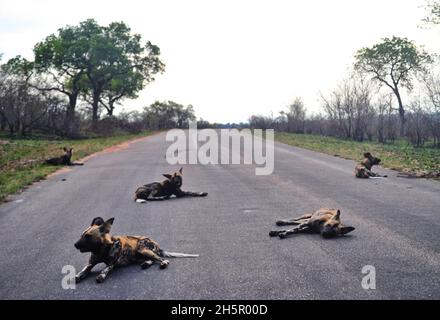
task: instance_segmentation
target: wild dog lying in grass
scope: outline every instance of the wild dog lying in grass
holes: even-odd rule
[[[138,188],[135,193],[134,199],[136,202],[143,203],[147,201],[157,201],[169,199],[173,195],[179,198],[184,197],[204,197],[209,194],[205,192],[196,192],[182,191],[181,189],[183,182],[183,167],[179,171],[172,174],[165,174],[162,176],[166,177],[166,181],[150,183]]]
[[[144,269],[149,268],[155,262],[159,263],[161,269],[165,269],[169,264],[169,261],[163,259],[164,257],[181,258],[195,258],[199,255],[167,252],[161,249],[155,241],[149,238],[140,236],[111,236],[109,232],[113,224],[114,218],[104,221],[101,217],[93,218],[91,226],[86,229],[81,236],[80,240],[75,243],[75,247],[82,252],[91,252],[91,256],[88,263],[81,272],[76,275],[76,282],[79,282],[88,276],[95,265],[100,263],[104,263],[108,266],[95,278],[98,283],[102,283],[114,268],[121,267],[140,262],[140,266]]]
[[[71,160],[73,152],[73,148],[67,149],[69,148],[63,148],[65,154],[59,157],[57,157],[51,158],[45,161],[46,164],[55,165],[66,165],[70,166],[77,165],[83,165],[83,163],[75,163],[71,162]]]
[[[358,178],[383,178],[387,177],[386,175],[382,176],[378,174],[371,171],[372,167],[375,165],[379,165],[381,161],[382,160],[374,156],[373,157],[371,153],[368,152],[363,154],[365,158],[360,163],[356,165],[355,170],[355,176]]]
[[[301,233],[318,233],[325,238],[329,238],[347,234],[355,229],[354,227],[342,225],[340,219],[341,212],[337,209],[322,208],[312,214],[307,214],[291,220],[281,220],[276,222],[277,226],[298,225],[295,228],[288,230],[270,231],[270,237],[274,237],[279,236],[282,240],[290,235]]]

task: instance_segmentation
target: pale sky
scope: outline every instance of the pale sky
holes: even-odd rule
[[[195,108],[197,116],[213,122],[235,122],[246,121],[251,114],[276,114],[283,109],[297,96],[302,96],[310,113],[320,111],[319,92],[328,92],[346,75],[353,62],[353,54],[362,47],[370,46],[384,37],[398,36],[407,37],[432,52],[440,53],[439,29],[424,29],[419,27],[425,12],[422,6],[426,0],[305,0],[301,1],[281,0],[109,0],[0,0],[0,52],[4,53],[3,61],[19,54],[31,60],[33,45],[66,24],[76,24],[88,18],[94,18],[101,24],[107,24],[113,21],[125,21],[136,32],[160,47],[162,59],[166,64],[166,73],[156,76],[156,81],[148,85],[137,100],[126,100],[123,107],[127,110],[139,110],[157,100],[170,100],[187,105],[192,104]]]

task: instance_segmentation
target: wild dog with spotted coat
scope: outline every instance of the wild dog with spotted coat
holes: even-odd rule
[[[169,261],[164,259],[168,257],[173,258],[195,258],[199,255],[167,252],[161,249],[157,242],[149,238],[141,236],[110,236],[110,230],[114,221],[114,218],[104,221],[101,217],[93,218],[91,225],[83,233],[78,241],[74,245],[81,253],[90,252],[91,256],[87,265],[75,277],[77,283],[86,278],[97,264],[103,263],[107,265],[96,278],[97,283],[102,283],[113,269],[137,263],[144,269],[148,268],[156,262],[160,264],[160,268],[164,269],[169,265]]]
[[[362,178],[364,179],[380,177],[384,178],[388,176],[385,175],[383,176],[372,171],[371,170],[374,165],[379,165],[381,161],[382,160],[374,156],[370,153],[368,152],[363,154],[364,158],[360,163],[356,165],[355,170],[355,176],[358,178]]]
[[[71,166],[78,165],[82,166],[84,164],[82,163],[76,163],[71,161],[71,160],[73,153],[73,148],[63,148],[64,152],[65,152],[64,155],[57,157],[51,158],[46,160],[45,163],[51,165],[64,165]]]
[[[296,227],[292,229],[286,230],[270,231],[270,237],[278,237],[282,239],[294,234],[305,233],[317,233],[326,238],[330,238],[344,235],[356,229],[351,226],[344,226],[341,222],[340,217],[341,213],[339,209],[322,208],[312,214],[306,214],[297,218],[289,220],[280,220],[275,223],[279,226],[296,225]]]
[[[196,192],[184,191],[181,189],[183,182],[183,167],[179,171],[172,174],[162,174],[167,179],[163,181],[147,184],[138,188],[135,192],[134,201],[142,203],[148,201],[159,201],[168,199],[173,195],[179,198],[186,197],[205,197],[209,194],[205,192]]]

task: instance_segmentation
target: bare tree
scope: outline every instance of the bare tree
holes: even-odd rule
[[[302,98],[298,97],[288,106],[288,110],[285,114],[287,118],[287,131],[295,133],[304,133],[305,125],[306,112],[304,104]]]
[[[408,115],[407,135],[408,141],[416,147],[422,147],[429,138],[429,130],[427,126],[427,113],[424,109],[419,99],[416,101],[412,101],[409,108],[410,112]]]
[[[434,144],[436,147],[440,147],[440,74],[435,72],[436,71],[431,71],[425,75],[423,81],[426,91],[427,118],[427,122],[431,132]]]
[[[372,93],[372,83],[359,75],[354,74],[349,78],[341,82],[335,90],[327,97],[321,95],[325,111],[335,131],[330,134],[359,141],[363,141],[369,132],[368,128],[374,116],[374,109],[372,103],[373,94]]]

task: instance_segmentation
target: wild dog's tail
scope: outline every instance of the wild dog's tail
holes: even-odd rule
[[[135,197],[134,201],[137,203],[147,203],[147,200],[141,199],[139,199]]]
[[[197,254],[191,254],[179,253],[164,251],[162,251],[162,255],[163,257],[172,258],[196,258],[200,256]]]

